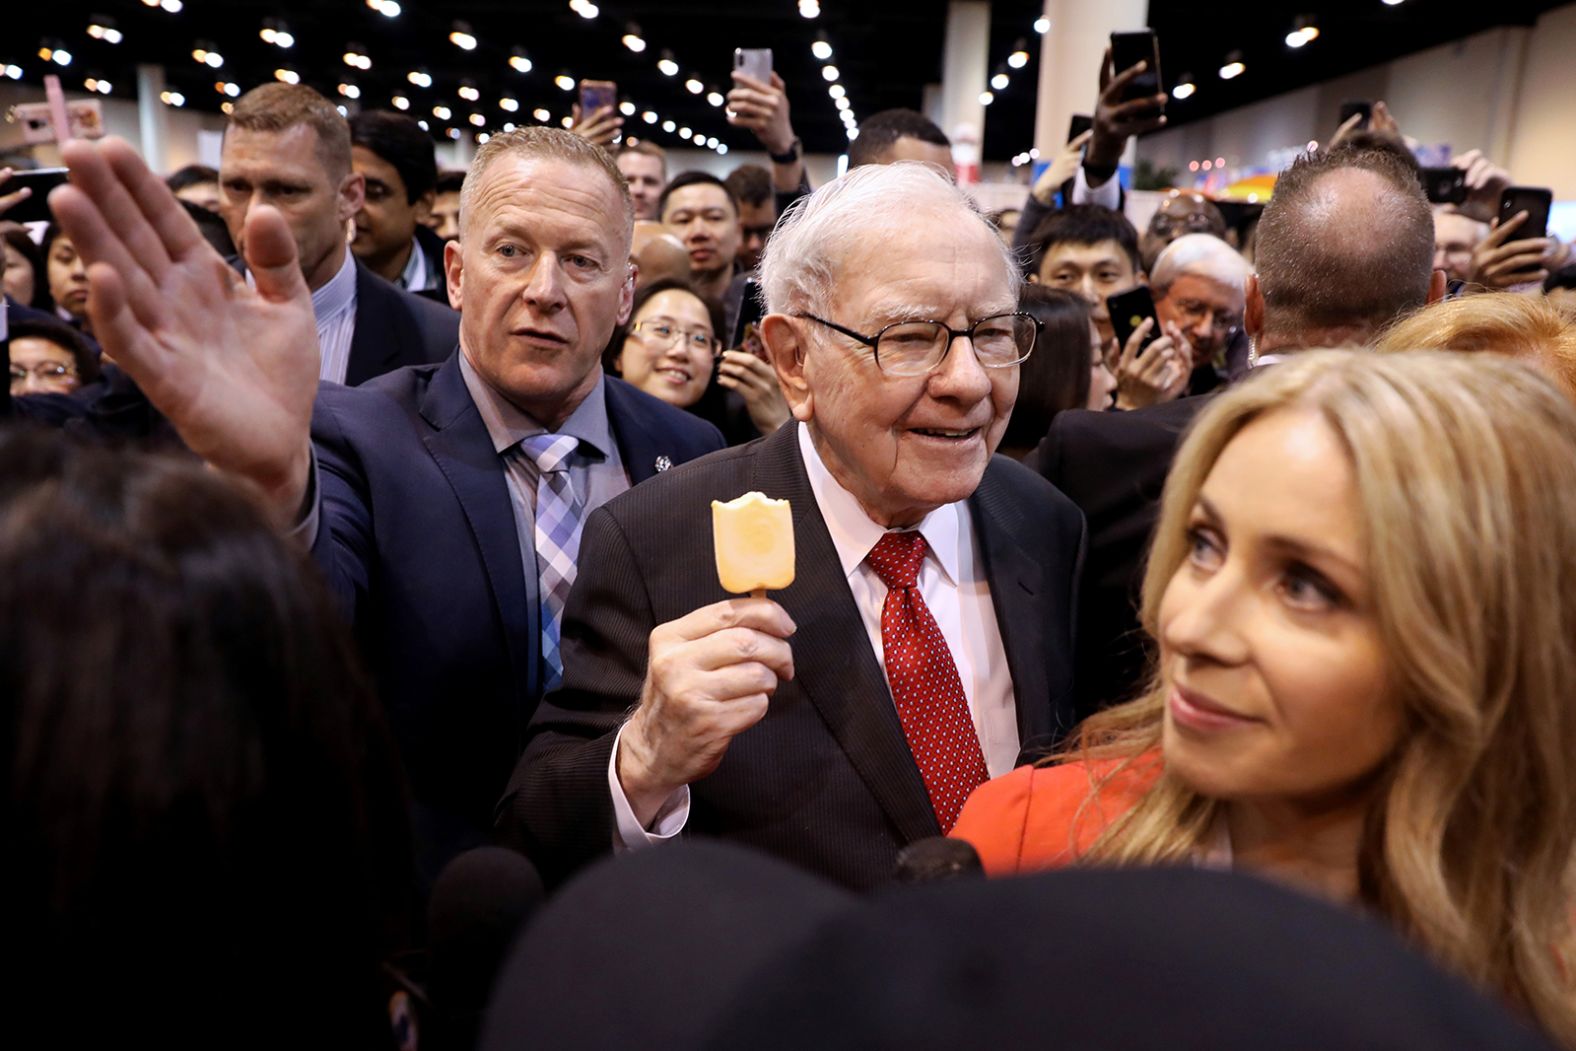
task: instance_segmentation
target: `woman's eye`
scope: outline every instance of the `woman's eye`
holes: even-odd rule
[[[1294,567],[1287,571],[1282,586],[1283,593],[1293,606],[1308,610],[1329,609],[1341,605],[1342,597],[1339,591],[1320,574],[1305,567]]]
[[[1208,531],[1199,527],[1192,527],[1187,530],[1188,557],[1193,564],[1206,569],[1212,568],[1219,563],[1221,556],[1220,550],[1213,537]]]

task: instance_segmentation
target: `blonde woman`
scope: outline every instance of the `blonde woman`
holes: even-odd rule
[[[1144,623],[1160,644],[1153,686],[1142,698],[1087,719],[1074,749],[1048,766],[1021,768],[976,790],[952,833],[974,843],[992,875],[1072,864],[1196,863],[1253,871],[1374,910],[1444,963],[1528,1011],[1555,1037],[1576,1048],[1570,920],[1573,845],[1576,841],[1576,643],[1576,408],[1528,368],[1495,357],[1427,352],[1386,355],[1307,353],[1223,395],[1198,419],[1169,478],[1144,587]]]

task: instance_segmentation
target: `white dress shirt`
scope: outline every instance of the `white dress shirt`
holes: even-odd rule
[[[1071,204],[1076,205],[1098,205],[1117,212],[1121,201],[1120,181],[1118,175],[1114,174],[1097,188],[1089,185],[1083,166],[1079,165],[1075,173]]]
[[[313,308],[321,350],[320,380],[343,383],[347,373],[356,320],[356,264],[354,255],[346,246],[342,266],[333,278],[311,294]]]
[[[917,525],[929,548],[918,573],[919,590],[953,656],[991,778],[1013,769],[1020,747],[1013,685],[980,551],[967,502],[959,501],[934,510]],[[887,588],[865,558],[887,530],[867,516],[854,496],[836,481],[816,451],[806,425],[797,424],[799,443],[808,479],[878,662],[884,660],[880,621]],[[615,816],[614,849],[628,849],[666,840],[681,831],[689,813],[689,788],[684,786],[666,801],[648,830],[639,824],[617,778],[618,745],[616,741],[608,772]]]
[[[411,292],[420,292],[428,289],[428,274],[425,253],[418,238],[412,238],[412,249],[406,266],[403,270],[400,279],[397,283],[399,287]]]

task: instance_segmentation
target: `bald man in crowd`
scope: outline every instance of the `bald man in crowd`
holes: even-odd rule
[[[1243,326],[1258,366],[1268,365],[1299,350],[1365,344],[1396,319],[1444,295],[1445,274],[1434,270],[1434,220],[1409,157],[1399,148],[1377,143],[1303,156],[1281,175],[1260,226],[1256,271],[1245,280]],[[1142,569],[1164,481],[1181,434],[1208,397],[1189,397],[1131,412],[1066,411],[1058,415],[1030,463],[1079,505],[1089,524],[1090,544],[1080,596],[1078,672],[1083,713],[1134,697],[1146,664],[1135,610]]]

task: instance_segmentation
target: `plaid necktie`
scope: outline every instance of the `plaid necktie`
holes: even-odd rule
[[[569,459],[579,446],[579,440],[567,435],[543,433],[524,438],[519,447],[535,464],[539,472],[536,491],[534,540],[540,584],[542,659],[544,663],[544,692],[557,686],[561,679],[560,626],[565,603],[576,574],[576,562],[581,533],[580,508],[569,476]]]
[[[918,531],[886,532],[865,559],[888,588],[881,615],[884,664],[901,725],[943,833],[949,833],[969,793],[989,777],[957,668],[946,642],[917,585],[917,575],[928,546]]]

